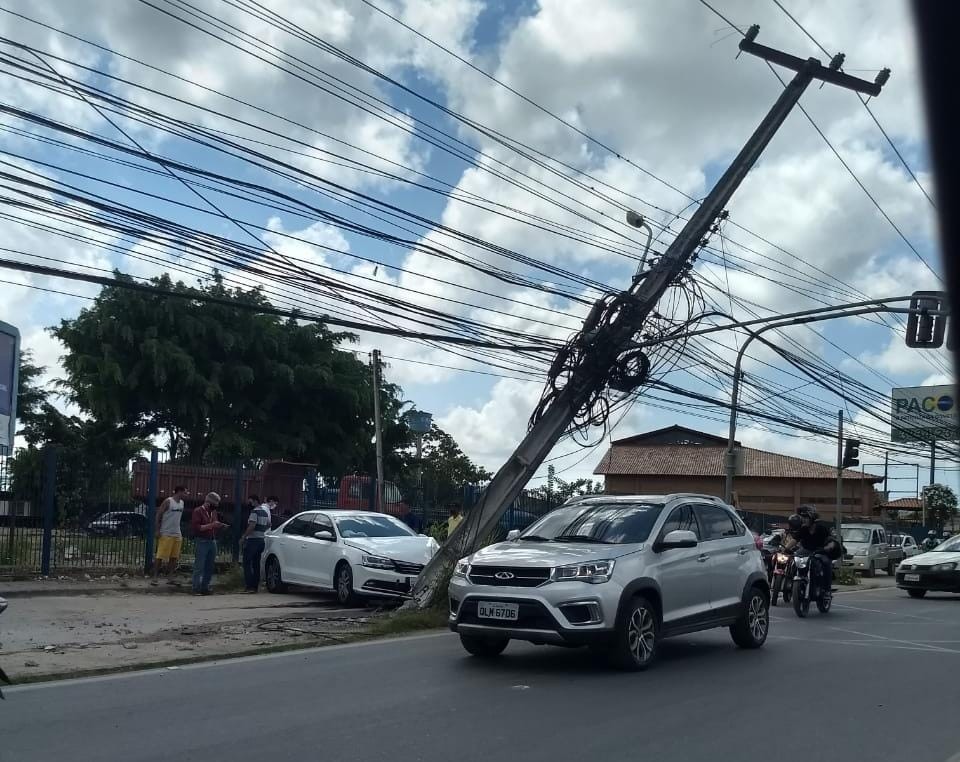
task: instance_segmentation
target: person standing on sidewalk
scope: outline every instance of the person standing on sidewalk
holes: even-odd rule
[[[260,563],[265,544],[265,532],[271,528],[271,517],[269,509],[266,505],[260,505],[258,496],[251,496],[250,500],[254,505],[249,514],[247,525],[241,539],[242,560],[245,584],[245,592],[250,593],[258,592],[260,580]]]
[[[211,595],[210,589],[217,552],[216,532],[228,525],[219,520],[217,509],[221,497],[216,493],[212,492],[207,494],[202,505],[194,509],[191,515],[191,528],[195,541],[195,555],[193,571],[192,587],[194,595]]]
[[[185,486],[179,485],[174,488],[173,494],[164,500],[157,512],[157,521],[156,534],[158,538],[151,585],[155,587],[158,583],[158,577],[162,566],[166,566],[165,572],[168,578],[168,585],[176,584],[174,578],[178,566],[182,543],[181,521],[183,516],[184,506],[184,498],[187,491]]]
[[[447,537],[450,537],[464,519],[459,504],[452,502],[448,504],[449,516],[447,523]]]

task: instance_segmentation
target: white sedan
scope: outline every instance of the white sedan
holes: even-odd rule
[[[290,584],[335,591],[340,604],[347,605],[358,595],[381,597],[404,597],[408,595],[417,576],[439,547],[433,538],[417,534],[396,518],[376,512],[335,510],[327,512],[310,511],[298,514],[277,528],[266,533],[263,560],[267,590],[280,594]]]

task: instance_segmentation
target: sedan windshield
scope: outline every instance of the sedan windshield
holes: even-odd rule
[[[340,534],[344,538],[377,538],[417,536],[405,525],[388,516],[351,516],[336,519],[336,524]]]
[[[640,543],[646,541],[664,504],[620,502],[570,506],[558,509],[546,515],[520,536],[520,540],[611,544]]]
[[[934,552],[960,552],[960,535],[959,535],[945,541],[935,548],[934,547]]]
[[[859,528],[842,528],[841,532],[842,540],[848,543],[869,543],[871,533],[869,529]]]

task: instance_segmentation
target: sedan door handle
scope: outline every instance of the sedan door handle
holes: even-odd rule
[[[705,562],[709,559],[709,555],[705,554],[700,554],[702,555],[698,556],[697,561],[701,563]]]
[[[750,548],[746,546],[743,546],[738,549],[738,553],[739,555],[743,555],[747,553],[748,552]]]

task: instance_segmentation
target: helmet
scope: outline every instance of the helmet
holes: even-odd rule
[[[812,521],[816,521],[818,518],[818,514],[816,510],[812,505],[805,504],[798,507],[797,512],[800,517],[804,518],[808,518]]]
[[[790,531],[796,532],[801,528],[803,523],[800,514],[792,514],[789,518],[787,523]]]
[[[936,537],[936,533],[933,529],[928,532],[928,536],[932,537]]]

